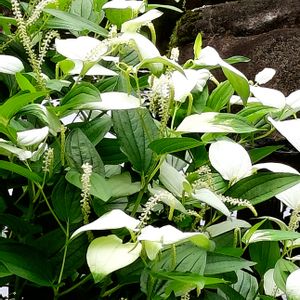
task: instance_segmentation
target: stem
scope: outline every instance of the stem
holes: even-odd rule
[[[66,240],[64,248],[63,258],[60,272],[58,281],[58,285],[61,283],[64,269],[66,258],[68,248],[69,240],[69,222],[67,222],[66,235]],[[58,293],[59,286],[58,287],[57,291]]]
[[[57,299],[58,298],[69,293],[77,288],[91,279],[92,275],[93,274],[89,274],[80,281],[79,282],[68,289],[57,295]]]
[[[39,184],[38,186],[43,197],[51,213],[55,219],[59,226],[66,236],[67,236],[67,232],[60,221],[55,213],[52,208],[42,188]]]
[[[150,23],[146,26],[149,28],[151,35],[151,40],[154,45],[156,44],[156,34],[155,29],[153,23]]]

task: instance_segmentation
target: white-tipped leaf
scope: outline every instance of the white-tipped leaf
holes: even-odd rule
[[[14,154],[22,161],[23,161],[32,157],[33,155],[34,154],[30,151],[19,148],[8,143],[7,141],[0,139],[0,152],[1,154],[1,149],[3,149],[12,154]]]
[[[300,298],[300,289],[299,285],[300,281],[300,269],[297,270],[292,272],[288,277],[286,281],[286,293],[288,297],[289,300],[299,300]]]
[[[148,39],[142,35],[138,33],[127,33],[127,32],[122,34],[121,39],[128,42],[132,41],[133,45],[137,52],[141,61],[148,59],[159,57],[160,57],[160,53],[159,51],[153,43]],[[151,71],[155,74],[159,74],[162,72],[163,68],[163,64],[161,63],[149,63],[148,66]]]
[[[114,235],[109,235],[109,236],[97,238],[92,241],[88,248],[86,256],[88,265],[96,283],[102,280],[104,277],[113,272],[131,264],[138,258],[142,249],[142,245],[139,243],[129,243],[123,244],[121,239]]]
[[[272,68],[264,68],[263,70],[256,74],[255,78],[255,82],[257,82],[259,84],[264,84],[271,80],[274,76],[276,72],[276,70]]]
[[[284,204],[293,209],[296,209],[300,207],[300,184],[297,184],[292,187],[280,193],[275,196],[277,198],[284,203]],[[253,166],[254,171],[255,170],[266,169],[271,171],[272,172],[281,172],[286,173],[299,174],[299,172],[295,169],[289,166],[279,163],[260,163],[262,164],[257,164]]]
[[[286,102],[285,97],[283,93],[277,90],[269,88],[253,86],[250,86],[250,90],[251,92],[257,100],[263,104],[263,105],[281,109],[285,107]]]
[[[107,92],[101,94],[101,100],[100,100],[96,102],[87,102],[79,106],[78,109],[102,110],[112,110],[131,109],[136,108],[141,106],[142,102],[143,101],[133,96],[123,92]]]
[[[229,180],[233,183],[252,174],[252,165],[251,160],[247,152],[240,144],[236,143],[231,140],[222,140],[212,143],[209,149],[209,158],[212,165],[221,175],[225,180]]]
[[[167,225],[160,228],[157,228],[150,225],[148,225],[142,229],[141,233],[138,238],[139,241],[150,241],[154,242],[159,243],[163,246],[174,244],[182,241],[187,240],[198,235],[203,235],[202,233],[196,232],[183,232],[170,225]]]
[[[33,129],[22,131],[17,133],[17,141],[19,145],[24,146],[31,146],[39,143],[43,141],[47,136],[49,132],[49,128],[50,127],[46,126],[45,127],[37,129]]]
[[[152,21],[153,20],[160,17],[163,13],[161,11],[154,9],[151,10],[145,13],[138,17],[128,21],[124,22],[121,27],[121,32],[135,32],[142,26],[146,25]]]
[[[268,119],[273,126],[299,151],[300,151],[300,129],[299,131],[300,125],[300,119],[296,119],[283,121],[277,121],[273,120],[270,116]]]
[[[297,90],[293,92],[286,98],[286,103],[293,111],[294,114],[300,110],[300,90]]]
[[[133,230],[138,226],[139,222],[139,220],[129,216],[121,210],[119,209],[115,209],[111,211],[107,213],[106,213],[96,220],[79,228],[72,234],[71,238],[73,238],[81,233],[86,231],[97,230],[109,230],[122,228],[126,228],[132,230]]]
[[[10,55],[6,55],[2,54],[1,56],[0,54],[0,73],[11,74],[16,74],[17,72],[21,72],[24,68],[22,61],[16,57]]]
[[[182,197],[183,191],[183,184],[186,183],[188,184],[188,182],[182,174],[169,164],[167,162],[163,162],[163,163],[160,168],[160,173],[159,178],[162,184],[173,194],[177,197]]]
[[[228,217],[230,216],[230,212],[226,206],[222,201],[218,195],[211,191],[205,188],[201,188],[203,189],[198,189],[193,193],[192,194],[192,198],[193,198],[205,203],[219,211]]]
[[[174,100],[176,101],[183,102],[186,98],[197,85],[198,91],[202,91],[210,75],[210,73],[207,69],[198,70],[186,69],[188,70],[184,70],[184,74],[178,71],[174,71],[172,74],[171,78],[174,90]]]

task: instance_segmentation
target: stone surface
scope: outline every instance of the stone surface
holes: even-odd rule
[[[191,11],[187,11],[178,22],[172,40],[172,46],[178,45],[181,50],[181,60],[184,61],[193,56],[192,44],[198,32],[202,32],[204,46],[209,45],[216,48],[223,58],[235,55],[244,55],[251,59],[250,63],[239,64],[237,67],[250,79],[254,79],[256,73],[266,67],[271,67],[277,70],[277,74],[268,86],[282,90],[286,95],[295,90],[300,88],[300,0],[243,0],[241,1],[228,2],[216,5],[206,6]]]

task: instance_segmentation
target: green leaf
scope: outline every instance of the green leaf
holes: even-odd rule
[[[56,115],[52,110],[45,106],[40,104],[33,103],[27,105],[21,109],[17,114],[21,116],[28,115],[36,117],[42,122],[46,125],[48,125],[50,132],[55,136],[60,130],[61,125],[60,121]]]
[[[165,280],[169,280],[165,288],[165,296],[169,297],[173,290],[176,296],[181,296],[196,288],[198,295],[202,289],[206,286],[218,284],[227,282],[223,279],[210,277],[206,277],[198,274],[185,272],[165,272],[159,271],[161,272],[151,272],[151,275],[156,278]]]
[[[108,20],[113,24],[120,28],[123,23],[132,19],[136,16],[136,12],[130,7],[126,7],[128,8],[121,8],[123,9],[115,8],[109,8],[105,9],[105,13]]]
[[[225,255],[220,254],[216,253],[208,252],[204,274],[209,275],[220,274],[228,272],[235,271],[255,265],[255,262],[249,261],[242,258]]]
[[[271,154],[279,149],[280,149],[284,146],[280,146],[281,145],[277,146],[268,146],[257,148],[252,149],[248,151],[249,154],[252,162],[253,164],[257,162]]]
[[[277,242],[273,242],[265,241],[264,242],[260,242],[255,244],[256,245],[252,244],[249,245],[249,249],[251,260],[256,262],[257,263],[254,267],[258,272],[261,276],[269,269],[274,268],[275,265],[278,259],[281,257],[279,245]]]
[[[90,17],[93,11],[93,0],[74,0],[71,2],[71,6],[69,12],[75,15],[77,15],[83,17],[83,18],[88,20]]]
[[[17,82],[19,86],[22,91],[28,91],[35,94],[36,90],[35,88],[26,77],[20,73],[17,73],[15,74]]]
[[[149,144],[149,148],[155,152],[159,155],[170,153],[177,152],[197,147],[203,145],[203,142],[201,142],[195,139],[186,137],[181,137],[179,138],[166,138],[155,140]]]
[[[96,173],[92,173],[90,177],[90,185],[91,183],[90,191],[91,195],[93,195],[104,201],[107,201],[112,196],[112,192],[109,185],[108,185],[106,180],[100,175]],[[79,188],[81,191],[82,189],[81,178],[81,174],[75,170],[71,170],[67,172],[66,177],[67,181]]]
[[[206,105],[210,108],[212,109],[212,111],[218,112],[226,106],[234,92],[234,90],[231,85],[229,81],[224,81],[217,86],[210,95],[207,101]]]
[[[93,168],[93,172],[97,173],[104,176],[104,166],[102,161],[99,155],[94,146],[91,142],[82,131],[78,128],[74,129],[68,136],[66,142],[65,149],[69,164],[70,167],[75,169],[81,173],[82,171],[82,165],[85,163],[89,163]]]
[[[270,229],[259,229],[254,232],[251,236],[248,242],[249,243],[255,243],[263,241],[278,241],[291,240],[295,239],[300,238],[300,233],[291,231],[286,231]]]
[[[0,118],[0,124],[7,126],[11,118],[22,108],[29,103],[34,101],[39,98],[46,95],[46,92],[38,92],[36,93],[27,93],[19,95],[16,95],[12,97],[5,101],[5,103],[0,106],[1,113]]]
[[[245,62],[250,62],[251,59],[247,57],[243,56],[234,56],[224,59],[224,61],[230,64],[240,63]]]
[[[46,24],[46,27],[50,28],[63,29],[67,29],[80,31],[87,30],[90,32],[93,32],[98,34],[103,37],[107,37],[108,33],[107,30],[91,21],[88,20],[82,17],[75,14],[62,11],[54,9],[43,9],[43,11],[55,17],[57,18],[55,18],[49,19]]]
[[[5,170],[10,171],[13,173],[15,173],[27,178],[28,179],[37,183],[41,183],[43,180],[40,176],[32,171],[29,170],[24,167],[18,165],[11,162],[5,161],[0,161],[0,169],[4,169]]]
[[[21,218],[11,214],[5,213],[6,214],[0,214],[0,224],[5,226],[9,228],[9,230],[13,232],[15,234],[23,238],[29,235],[32,235],[41,232],[41,227],[37,225],[32,224],[26,221]]]
[[[103,139],[105,135],[110,129],[112,125],[112,122],[110,117],[106,115],[102,115],[104,116],[99,116],[90,121],[86,123],[82,123],[78,124],[74,123],[69,126],[71,128],[77,127],[81,129],[82,131],[88,138],[92,143],[95,146]]]
[[[63,221],[67,222],[71,224],[80,222],[82,218],[81,207],[80,208],[81,192],[76,189],[63,178],[65,177],[61,177],[60,179],[53,189],[51,197],[54,210],[57,216]]]
[[[222,65],[222,69],[224,74],[231,84],[234,89],[244,102],[245,101],[246,101],[250,94],[250,90],[248,81],[247,79],[243,77],[238,75],[238,74],[223,66]]]
[[[12,273],[18,276],[28,280],[42,286],[52,286],[53,274],[50,265],[43,255],[43,254],[38,251],[34,248],[29,246],[6,239],[0,238],[0,262]]]
[[[255,124],[259,122],[269,113],[277,111],[277,109],[271,107],[267,107],[263,105],[259,104],[252,104],[244,108],[236,114],[244,118],[249,122],[253,124]]]
[[[283,191],[291,187],[300,182],[300,176],[295,174],[285,173],[281,173],[263,172],[245,178],[239,181],[226,191],[225,195],[235,198],[247,199],[254,205],[255,205],[269,199],[274,196]]]
[[[113,111],[112,115],[114,127],[121,145],[122,150],[132,164],[135,170],[142,173],[146,173],[151,167],[154,160],[154,156],[152,150],[147,146],[154,140],[158,138],[159,134],[158,130],[148,110],[140,108],[140,109]]]
[[[290,261],[288,261],[282,258],[283,259],[279,259],[276,264],[274,270],[274,276],[273,274],[274,280],[279,289],[283,290],[281,291],[286,291],[286,281],[289,274],[298,269],[297,265]]]
[[[120,147],[120,143],[118,139],[114,139],[104,138],[97,146],[96,148],[99,153],[101,153],[101,157],[103,161],[105,164],[116,165],[123,163],[128,161],[127,156],[126,157],[122,151],[121,153]]]
[[[93,240],[88,249],[87,254],[87,262],[91,272],[94,278],[95,283],[100,282],[104,277],[113,272],[133,263],[139,256],[142,248],[141,244],[129,243],[123,244],[121,239],[114,235],[109,235],[109,236],[97,238]]]
[[[139,182],[133,182],[132,183],[130,174],[127,172],[120,174],[111,177],[106,181],[110,188],[112,197],[117,198],[118,198],[131,195],[137,193],[141,188],[141,183]]]
[[[238,281],[232,285],[233,288],[247,300],[252,300],[256,298],[258,287],[258,283],[256,278],[247,272],[240,270],[237,271]]]
[[[194,54],[194,59],[199,59],[200,54],[202,47],[202,34],[200,33],[198,33],[194,43],[194,48],[193,46]]]

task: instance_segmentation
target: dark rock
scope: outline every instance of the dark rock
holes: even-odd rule
[[[229,57],[235,55],[244,55],[251,59],[251,63],[239,64],[238,67],[249,79],[253,79],[256,73],[266,67],[271,67],[277,70],[277,74],[268,86],[281,90],[286,94],[300,88],[300,58],[299,54],[300,44],[300,4],[299,0],[243,0],[215,5],[202,7],[193,11],[187,11],[177,24],[171,43],[171,47],[178,45],[181,51],[181,61],[185,61],[193,56],[193,43],[195,38],[199,32],[203,32],[203,42],[204,46],[209,45],[215,47],[222,57]]]

